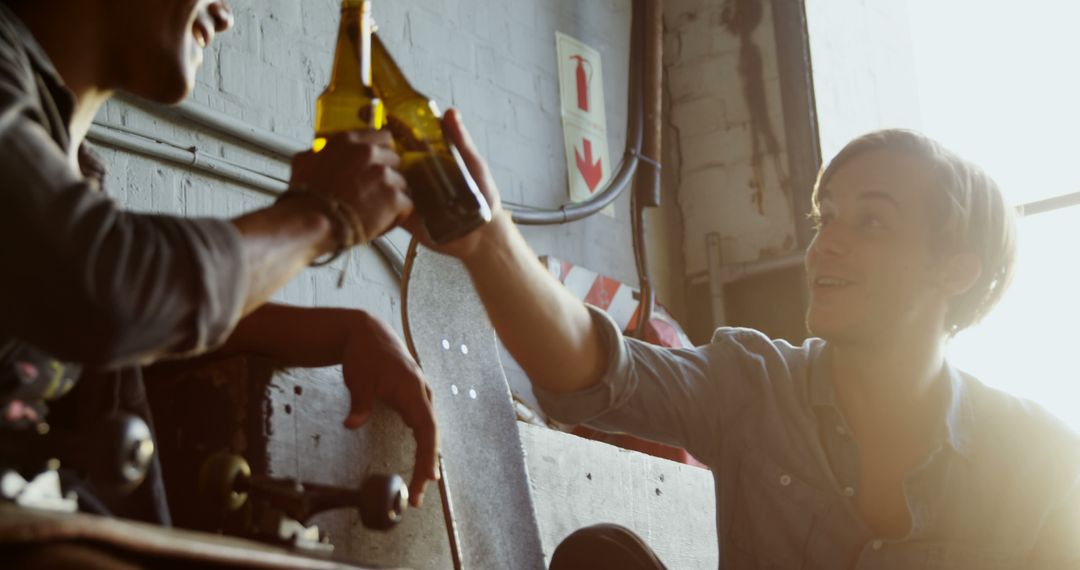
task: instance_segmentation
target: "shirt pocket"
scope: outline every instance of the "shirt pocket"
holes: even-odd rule
[[[806,547],[817,520],[827,510],[828,500],[826,494],[789,469],[757,449],[749,447],[743,453],[738,469],[734,496],[728,499],[734,501],[729,537],[731,567],[755,569],[797,569],[801,567]]]

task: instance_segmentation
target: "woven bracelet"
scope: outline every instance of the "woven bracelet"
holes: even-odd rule
[[[279,204],[289,199],[308,198],[325,214],[332,224],[333,237],[336,243],[334,251],[327,258],[311,262],[310,266],[315,267],[324,266],[333,262],[347,250],[355,245],[365,243],[367,236],[360,218],[352,207],[330,196],[303,189],[292,189],[279,196],[275,203]]]

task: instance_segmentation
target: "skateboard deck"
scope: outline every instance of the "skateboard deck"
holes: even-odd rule
[[[100,544],[143,559],[189,564],[193,567],[205,566],[270,570],[370,570],[370,567],[357,566],[328,559],[304,556],[293,551],[252,541],[113,518],[80,513],[61,513],[17,506],[10,504],[0,504],[0,543],[35,543],[76,541]]]
[[[462,263],[417,245],[414,239],[407,256],[402,286],[403,316],[407,343],[432,386],[434,409],[441,436],[444,506],[453,549],[455,541],[461,566],[466,569],[505,569],[525,570],[546,568],[523,449],[510,390],[500,363],[495,333]]]

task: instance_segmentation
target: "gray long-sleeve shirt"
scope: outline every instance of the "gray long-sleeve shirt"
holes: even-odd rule
[[[600,384],[574,394],[553,394],[537,389],[539,402],[552,417],[568,423],[586,423],[599,429],[628,433],[685,448],[712,468],[715,481],[717,526],[721,568],[740,570],[758,568],[831,570],[844,568],[981,570],[1025,568],[1080,569],[1080,438],[1038,406],[985,386],[973,378],[948,366],[942,379],[947,389],[947,404],[934,450],[925,463],[905,477],[905,493],[914,524],[908,536],[892,540],[876,537],[854,509],[860,486],[860,453],[836,401],[828,365],[829,344],[817,338],[795,347],[748,329],[719,328],[709,345],[691,349],[664,349],[623,337],[614,322],[593,308],[594,321],[599,323],[611,363]]]
[[[104,167],[84,148],[73,148],[69,127],[75,101],[32,33],[0,2],[0,361],[20,344],[31,344],[61,360],[87,365],[94,373],[86,374],[72,393],[51,404],[48,420],[57,436],[87,434],[107,415],[122,410],[150,418],[140,372],[136,365],[164,356],[175,356],[205,351],[224,342],[241,316],[248,280],[238,231],[229,220],[190,219],[126,212],[100,189]],[[168,524],[170,519],[156,457],[146,481],[132,496],[110,498],[80,484],[75,472],[70,483],[79,489],[81,508]],[[78,152],[79,170],[68,157]]]
[[[71,167],[72,143],[68,131],[74,100],[32,34],[0,3],[0,265],[0,338],[14,337],[44,349],[61,358],[111,368],[142,362],[156,357],[202,351],[224,341],[240,317],[244,301],[247,275],[241,255],[239,233],[230,221],[217,219],[190,219],[126,212],[99,188],[99,181]]]

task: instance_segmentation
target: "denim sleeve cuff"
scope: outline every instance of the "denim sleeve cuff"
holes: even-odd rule
[[[606,312],[594,306],[585,304],[600,335],[601,343],[607,359],[607,368],[599,382],[587,388],[575,392],[561,393],[553,393],[534,385],[533,390],[543,410],[553,419],[566,424],[580,424],[602,415],[613,408],[617,396],[622,390],[627,380],[626,370],[629,365],[629,356],[624,344],[624,338],[618,326]]]

